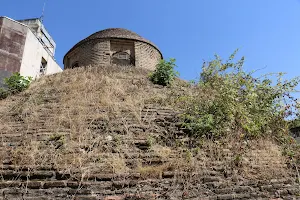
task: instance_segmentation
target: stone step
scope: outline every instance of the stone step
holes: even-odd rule
[[[26,134],[10,134],[0,135],[0,142],[4,143],[13,142],[17,142],[24,141],[24,139],[35,139],[35,141],[45,141],[51,139],[51,137],[55,137],[57,135],[65,137],[69,137],[70,135],[70,133],[68,132],[58,132],[54,131],[56,132],[40,132],[33,134],[28,133]]]

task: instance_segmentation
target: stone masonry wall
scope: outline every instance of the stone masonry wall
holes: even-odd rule
[[[201,200],[214,200],[255,199],[268,200],[272,199],[285,200],[298,200],[300,193],[299,186],[293,177],[287,178],[281,178],[276,175],[270,180],[252,180],[238,177],[228,170],[223,162],[212,162],[210,168],[196,173],[189,173],[177,171],[163,171],[159,177],[144,180],[142,173],[126,173],[122,174],[108,173],[88,173],[83,177],[79,171],[71,174],[67,171],[61,171],[51,166],[27,166],[17,167],[7,158],[1,165],[0,173],[1,177],[0,184],[0,200],[93,200],[176,200],[180,199]],[[26,130],[26,136],[35,138],[40,141],[47,141],[54,131],[48,127],[44,121],[57,116],[52,116],[53,107],[45,108],[48,112],[47,116],[40,117],[39,126],[29,127],[24,127],[24,123],[14,123],[10,125],[14,129],[14,134],[3,133],[0,148],[5,149],[9,153],[11,149],[22,144],[24,130]],[[150,167],[154,167],[167,161],[154,155],[148,148],[146,135],[144,138],[140,137],[133,140],[126,138],[126,135],[119,135],[121,141],[125,143],[131,151],[127,153],[126,162],[127,166],[132,166],[134,162],[138,161]],[[155,121],[158,126],[152,126],[159,130],[164,127],[166,131],[178,131],[173,121],[176,117],[176,112],[169,108],[158,108],[154,106],[148,105],[141,112],[141,117],[148,119],[151,115],[151,120]],[[128,130],[134,134],[140,133],[145,127],[138,125],[134,116],[127,118],[128,123]],[[265,161],[265,168],[269,165],[275,166],[279,168],[284,167],[277,163],[268,161],[269,153],[265,150],[256,150],[255,154],[261,156]],[[94,131],[101,127],[102,121],[94,121],[91,125]],[[70,134],[71,130],[67,129],[62,130],[66,137]],[[108,139],[103,134],[103,140],[106,143],[114,143]],[[120,152],[116,151],[109,156],[118,156]],[[56,101],[54,95],[50,101]],[[179,154],[169,155],[176,157]],[[227,153],[229,157],[234,156]],[[253,159],[250,155],[249,159]]]
[[[210,171],[205,174],[194,174],[190,175],[191,185],[187,187],[181,176],[186,176],[185,174],[167,173],[163,173],[161,179],[141,180],[139,174],[122,174],[118,175],[112,174],[93,174],[86,180],[71,179],[69,174],[65,174],[46,167],[42,168],[38,171],[31,172],[28,170],[23,170],[17,171],[10,166],[5,166],[6,171],[2,173],[3,180],[0,183],[0,200],[97,200],[178,200],[182,199],[199,200],[220,200],[249,199],[253,200],[257,199],[266,200],[295,200],[299,199],[299,185],[295,184],[293,180],[289,179],[274,179],[270,181],[250,181],[246,180],[228,184],[225,180],[220,177],[218,173],[214,171]]]
[[[146,68],[154,71],[155,67],[162,58],[162,57],[158,50],[146,43],[140,42],[135,42],[136,61],[136,66],[143,68]]]
[[[19,72],[20,70],[22,59],[25,44],[27,32],[27,28],[24,26],[5,18],[0,18],[0,81],[2,84],[2,79],[6,76],[10,76],[12,72]]]
[[[110,64],[110,41],[106,40],[94,40],[87,42],[76,48],[66,56],[65,61],[64,59],[65,68],[73,68],[71,67],[75,65],[74,64],[78,63],[78,66],[99,65],[103,65]]]

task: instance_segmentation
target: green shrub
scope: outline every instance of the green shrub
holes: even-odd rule
[[[185,111],[182,116],[183,120],[183,126],[190,135],[198,137],[219,137],[237,133],[237,137],[247,138],[258,137],[269,133],[274,135],[281,134],[286,131],[287,123],[286,118],[293,115],[297,108],[296,103],[290,93],[294,91],[299,82],[299,77],[288,81],[282,81],[283,73],[264,75],[259,78],[254,78],[254,72],[247,73],[243,69],[244,57],[234,63],[235,51],[225,63],[217,56],[210,62],[204,63],[199,82],[195,87],[194,95],[177,100]],[[273,78],[277,78],[276,84],[272,83]]]
[[[178,77],[178,72],[173,69],[176,67],[175,61],[177,60],[173,59],[168,60],[170,61],[161,60],[157,66],[156,65],[156,70],[152,73],[150,75],[150,80],[155,84],[166,86],[172,83],[172,82],[177,75]]]
[[[3,99],[12,94],[15,94],[23,91],[28,88],[32,80],[32,77],[27,77],[21,76],[19,72],[16,72],[11,76],[7,78],[4,79],[4,88],[0,88],[0,99]]]
[[[9,92],[13,94],[16,93],[21,92],[28,88],[32,80],[32,77],[27,77],[21,76],[19,72],[16,72],[11,76],[7,78],[4,79],[4,82],[5,84],[8,88]]]

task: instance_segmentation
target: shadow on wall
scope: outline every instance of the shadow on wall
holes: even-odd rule
[[[4,78],[10,77],[13,73],[8,71],[0,70],[0,87],[5,87],[4,80]]]

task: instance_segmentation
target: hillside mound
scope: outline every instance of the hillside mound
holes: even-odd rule
[[[281,147],[271,138],[258,139],[246,141],[235,137],[229,137],[217,140],[203,139],[195,144],[195,138],[191,138],[180,125],[180,116],[182,111],[176,103],[177,97],[193,95],[193,87],[182,80],[177,79],[172,86],[166,87],[152,84],[148,78],[149,70],[112,66],[96,66],[69,70],[59,74],[44,77],[33,82],[29,89],[22,93],[0,101],[0,131],[1,135],[0,158],[2,165],[0,188],[4,199],[17,199],[21,197],[27,199],[237,199],[282,198],[291,199],[300,194],[299,187],[295,182],[297,174],[286,163],[286,158],[282,153]]]

